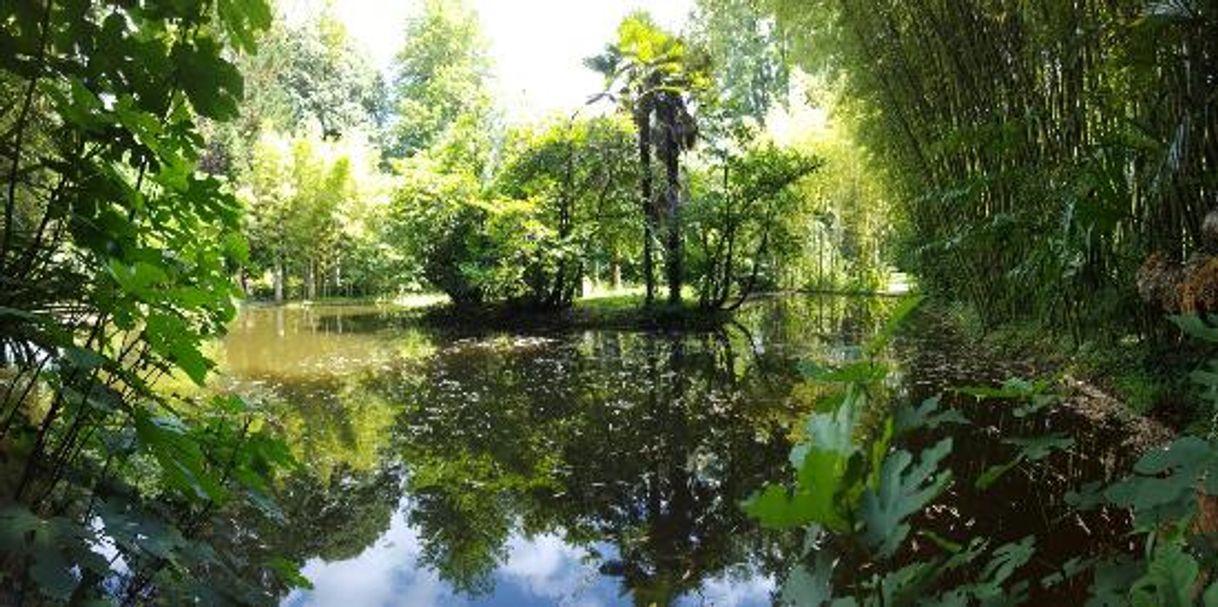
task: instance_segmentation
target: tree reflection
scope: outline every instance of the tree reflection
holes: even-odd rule
[[[270,410],[300,468],[276,487],[275,499],[287,524],[250,527],[245,522],[258,519],[249,511],[238,510],[222,513],[227,523],[206,531],[216,545],[252,567],[275,556],[299,563],[316,557],[330,562],[354,558],[386,532],[400,499],[403,471],[400,464],[385,455],[397,412],[387,401],[366,388],[371,374],[358,374],[342,379],[326,377],[276,384],[271,388],[262,383],[235,386]],[[235,573],[242,579],[261,582],[269,596],[281,596],[287,591],[277,580],[252,569]]]
[[[545,340],[506,337],[457,343],[433,358],[417,388],[394,396],[407,403],[400,427],[399,448],[410,471],[406,486],[414,505],[409,517],[424,539],[424,560],[462,591],[477,592],[489,589],[491,571],[505,559],[504,545],[514,527],[527,534],[561,533],[569,543],[591,546],[602,541],[613,545],[617,553],[600,564],[603,573],[619,576],[638,604],[664,604],[699,587],[703,580],[771,551],[737,504],[784,464],[789,446],[784,434],[792,411],[786,396],[794,379],[789,364],[762,352],[743,358],[739,331],[694,335],[676,335],[591,332]]]
[[[705,333],[644,333],[593,331],[536,336],[484,335],[459,339],[410,330],[395,332],[390,343],[367,341],[382,325],[346,317],[341,324],[322,317],[302,326],[321,335],[321,345],[350,362],[364,349],[371,365],[359,372],[312,374],[276,367],[253,353],[278,351],[276,344],[235,344],[246,368],[259,371],[243,389],[263,392],[276,406],[294,453],[306,467],[281,489],[289,533],[264,532],[257,544],[297,560],[353,558],[386,531],[404,489],[408,521],[421,539],[419,563],[436,571],[459,592],[474,595],[492,591],[495,570],[507,562],[511,537],[553,534],[593,555],[602,574],[618,577],[636,604],[669,604],[713,578],[729,577],[745,568],[762,573],[781,572],[798,545],[793,537],[760,532],[738,507],[748,494],[785,470],[792,421],[800,412],[795,361],[802,358],[839,359],[852,356],[860,335],[871,331],[883,316],[869,304],[818,298],[772,300],[743,310],[739,323]],[[303,340],[305,330],[287,337]]]

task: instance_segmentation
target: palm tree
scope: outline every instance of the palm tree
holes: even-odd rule
[[[682,266],[683,250],[681,237],[679,163],[680,153],[692,148],[697,138],[696,124],[681,93],[672,91],[663,91],[657,96],[656,109],[660,156],[665,169],[666,183],[665,197],[667,218],[666,261],[666,272],[668,283],[668,301],[671,305],[680,303],[683,278]]]
[[[607,85],[605,92],[592,99],[608,97],[616,100],[624,110],[631,112],[638,134],[638,149],[641,172],[641,202],[644,220],[643,266],[647,304],[654,302],[655,288],[653,243],[660,217],[660,208],[653,194],[651,165],[652,149],[658,146],[666,177],[664,210],[667,216],[666,261],[670,303],[679,303],[682,280],[681,259],[679,155],[692,146],[696,137],[696,127],[686,101],[686,94],[700,85],[705,78],[699,62],[693,61],[684,42],[659,28],[644,11],[627,16],[619,26],[617,41],[610,44],[602,54],[587,59],[584,64],[605,76]]]

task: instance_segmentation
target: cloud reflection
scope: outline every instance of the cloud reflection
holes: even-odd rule
[[[420,552],[420,544],[417,532],[407,524],[404,510],[399,509],[385,534],[357,557],[346,561],[327,562],[317,558],[309,560],[302,569],[302,573],[313,583],[313,590],[295,590],[281,603],[287,607],[315,607],[348,606],[373,607],[407,605],[422,607],[459,604],[448,585],[441,581],[434,571],[418,567],[417,563]]]
[[[516,534],[508,541],[508,557],[495,574],[495,588],[491,595],[472,598],[458,595],[432,570],[420,565],[419,558],[422,550],[419,533],[407,523],[407,508],[403,505],[395,514],[388,529],[375,543],[353,559],[330,562],[315,557],[306,563],[301,572],[315,585],[312,590],[295,590],[281,603],[285,607],[387,607],[391,606],[432,607],[446,606],[497,607],[528,605],[554,605],[566,607],[608,607],[631,604],[629,597],[620,595],[620,580],[603,576],[598,572],[596,559],[588,549],[566,544],[559,534],[549,533],[527,538]],[[739,574],[707,580],[696,595],[684,597],[679,605],[711,605],[723,607],[747,607],[770,604],[775,585],[771,577]],[[611,545],[597,546],[601,555],[616,552]]]
[[[544,604],[556,604],[583,607],[599,607],[603,605],[616,603],[612,585],[597,582],[605,582],[589,560],[589,554],[587,550],[566,544],[555,534],[545,534],[529,539],[514,536],[508,543],[509,555],[508,562],[501,568],[497,577],[501,583],[506,582],[516,585],[537,599],[545,599]],[[609,594],[608,602],[602,597],[596,597],[600,594]]]
[[[529,539],[514,535],[508,542],[508,558],[496,574],[496,588],[492,595],[473,599],[457,596],[435,571],[420,566],[419,559],[422,550],[418,532],[407,523],[406,508],[399,508],[385,534],[357,557],[343,561],[327,562],[318,558],[310,559],[301,571],[313,584],[313,590],[294,590],[282,603],[285,607],[317,607],[350,606],[373,607],[407,605],[420,607],[460,605],[568,605],[572,607],[598,607],[620,604],[612,583],[600,578],[586,550],[568,545],[555,534],[545,534]]]
[[[677,605],[712,605],[718,607],[759,607],[773,604],[777,584],[772,577],[759,575],[754,572],[750,572],[742,576],[738,573],[734,576],[726,575],[704,581],[697,596],[685,597]]]

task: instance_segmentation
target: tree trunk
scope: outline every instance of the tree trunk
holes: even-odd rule
[[[282,303],[284,298],[284,270],[281,258],[277,259],[273,272],[274,299],[276,303]]]
[[[681,300],[682,272],[682,250],[681,233],[679,167],[680,144],[678,140],[676,108],[672,100],[659,104],[658,117],[663,132],[662,159],[665,168],[666,186],[665,192],[667,233],[666,238],[666,272],[669,304],[678,304]]]
[[[655,226],[655,206],[652,199],[651,146],[650,120],[651,112],[651,103],[646,100],[641,100],[634,119],[638,130],[638,147],[641,175],[641,201],[644,223],[643,246],[643,271],[645,286],[645,301],[649,306],[654,300],[655,291],[653,249],[653,238]]]
[[[316,299],[316,282],[315,263],[311,258],[306,266],[305,287],[306,287],[305,292],[307,299],[312,300]]]
[[[824,253],[825,249],[824,236],[823,230],[818,236],[817,240],[818,246],[818,274],[817,276],[818,290],[824,290],[825,280],[825,272]]]

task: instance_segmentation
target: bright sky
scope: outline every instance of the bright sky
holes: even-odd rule
[[[578,107],[604,86],[601,77],[581,65],[584,58],[599,53],[612,38],[620,20],[635,9],[647,10],[660,25],[673,31],[681,31],[693,6],[693,0],[469,0],[480,16],[496,67],[496,95],[511,120],[527,120]],[[415,0],[333,0],[335,12],[378,65],[386,69],[403,43],[402,34],[405,22],[415,4]],[[321,6],[321,0],[280,0],[288,14],[299,14]]]

